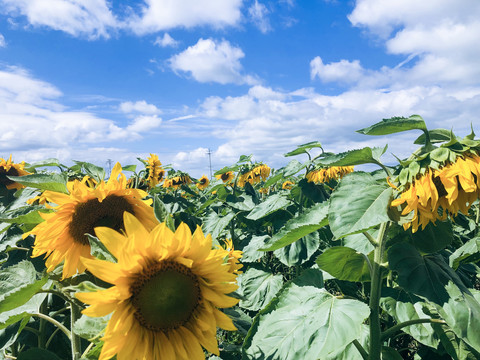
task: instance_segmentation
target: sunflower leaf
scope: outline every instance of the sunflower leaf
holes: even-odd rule
[[[118,261],[117,260],[114,255],[111,254],[103,243],[96,237],[90,234],[85,234],[87,235],[90,246],[90,251],[91,255],[101,260],[105,260],[116,263]]]
[[[371,281],[370,275],[369,264],[373,262],[373,251],[367,256],[361,253],[356,252],[355,250],[347,247],[338,246],[336,247],[332,247],[323,252],[316,260],[317,265],[323,270],[327,272],[331,275],[340,280],[356,282],[364,282]]]
[[[386,150],[388,146],[385,146],[381,148],[375,148],[365,147],[361,149],[357,149],[337,154],[328,155],[318,159],[316,162],[321,165],[326,166],[351,166],[363,164],[367,164],[371,163],[376,164],[379,162],[379,158]]]
[[[43,190],[48,190],[61,193],[68,194],[68,191],[66,186],[67,182],[67,177],[66,173],[56,174],[35,174],[20,176],[8,176],[9,179],[13,181],[29,187],[38,189]]]
[[[369,127],[358,130],[356,132],[367,135],[385,135],[411,130],[416,129],[426,131],[427,129],[424,121],[422,117],[418,115],[413,115],[408,118],[402,117],[393,117],[388,119],[384,119],[381,121]]]
[[[449,261],[450,265],[453,269],[457,269],[460,264],[467,263],[475,263],[480,261],[480,238],[478,236],[474,238],[467,241],[464,245],[457,249],[454,253],[450,255]]]
[[[239,289],[237,290],[245,299],[240,301],[239,306],[246,309],[254,311],[261,309],[271,301],[283,285],[282,275],[277,274],[277,275],[258,269],[252,267],[238,277],[238,281]]]
[[[286,157],[294,156],[305,153],[308,153],[307,149],[308,150],[309,150],[313,148],[322,148],[322,147],[321,143],[317,141],[313,141],[302,145],[299,145],[296,149],[285,154],[283,155]]]
[[[279,194],[275,194],[268,197],[267,200],[261,203],[254,208],[246,217],[247,219],[252,220],[257,220],[262,218],[288,206],[292,203],[285,197]]]

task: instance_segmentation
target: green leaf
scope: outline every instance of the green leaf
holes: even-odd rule
[[[104,260],[116,263],[118,261],[115,257],[98,238],[90,234],[86,234],[87,237],[90,245],[90,252],[92,256],[101,260]]]
[[[432,324],[435,333],[439,338],[442,345],[446,352],[450,355],[453,360],[476,360],[480,359],[480,352],[476,351],[468,345],[453,332],[448,326],[439,324]]]
[[[158,194],[155,194],[154,197],[153,207],[155,216],[158,221],[162,223],[166,221],[166,217],[168,216],[168,212],[166,208],[164,203],[159,198]]]
[[[411,234],[411,236],[413,243],[417,249],[424,253],[433,253],[439,251],[443,249],[452,243],[453,239],[453,234],[452,225],[450,221],[438,221],[434,224],[430,223],[426,226],[424,230],[419,229],[417,232]]]
[[[136,170],[137,165],[125,165],[127,166],[122,166],[122,171],[124,171],[135,172]]]
[[[61,360],[56,354],[47,350],[39,348],[30,348],[29,350],[23,351],[18,355],[17,360]]]
[[[36,168],[41,167],[49,167],[53,166],[62,167],[66,167],[66,166],[61,164],[58,159],[54,158],[49,158],[47,159],[29,164],[24,168],[28,171],[30,171]]]
[[[265,188],[267,188],[273,185],[278,182],[278,181],[284,177],[284,175],[282,172],[278,172],[273,176],[272,176],[269,178],[268,179],[263,186]]]
[[[231,194],[229,194],[226,198],[226,203],[233,208],[238,210],[245,211],[250,211],[255,207],[255,203],[253,201],[252,196],[245,194],[241,195],[237,197]]]
[[[331,229],[337,240],[347,235],[363,232],[380,224],[390,220],[387,213],[393,194],[393,189],[386,184],[377,183],[372,176],[366,173],[356,172],[345,176],[332,194],[330,201],[330,208],[328,218]]]
[[[373,251],[374,247],[362,232],[356,234],[348,235],[341,240],[341,245],[351,248],[358,252],[366,255]],[[373,238],[377,238],[378,230],[372,229],[368,231]]]
[[[286,246],[281,248],[274,251],[274,255],[284,264],[288,266],[293,266],[300,265],[304,263],[309,260],[314,253],[318,250],[320,243],[320,238],[318,232],[313,232]]]
[[[283,176],[286,177],[292,176],[296,174],[304,168],[305,168],[305,165],[294,159],[295,160],[291,160],[284,169],[283,172]]]
[[[458,276],[448,265],[440,254],[433,254],[422,256],[414,246],[408,243],[403,242],[393,245],[388,251],[388,259],[390,268],[398,273],[398,282],[401,287],[408,291],[440,305],[448,301],[449,296],[445,288],[449,281],[452,281],[464,291],[469,292],[463,284],[461,280]]]
[[[222,217],[213,211],[206,217],[203,223],[202,227],[205,234],[211,234],[213,239],[216,240],[220,234],[235,216],[234,212],[230,212]]]
[[[101,167],[100,167],[88,162],[86,162],[74,161],[78,164],[82,166],[88,176],[89,175],[91,178],[95,179],[98,183],[105,179],[105,170]]]
[[[239,308],[235,307],[236,308],[227,308],[222,310],[223,312],[231,318],[234,324],[237,328],[240,334],[245,335],[246,335],[251,326],[252,322],[252,318]]]
[[[320,357],[326,358],[344,348],[354,340],[361,337],[363,320],[369,315],[369,307],[360,301],[347,299],[338,299],[325,290],[309,286],[298,286],[291,282],[288,287],[263,311],[256,317],[244,344],[244,359],[295,360],[316,360]]]
[[[48,295],[45,293],[39,293],[34,295],[31,299],[24,304],[18,306],[11,310],[4,312],[0,313],[0,329],[4,329],[8,326],[27,318],[29,318],[31,313],[38,313],[40,307],[43,302]]]
[[[68,194],[66,185],[67,179],[65,172],[60,174],[36,174],[21,176],[20,177],[14,176],[7,176],[11,180],[26,186],[42,190],[48,190]]]
[[[299,145],[296,149],[285,154],[283,155],[286,157],[295,156],[301,154],[309,152],[307,151],[313,148],[322,148],[322,147],[321,143],[317,141],[313,141],[302,145]]]
[[[451,133],[449,130],[443,129],[434,129],[428,131],[431,143],[437,143],[449,141],[451,140]],[[422,133],[414,142],[414,144],[422,145],[425,144],[425,133]]]
[[[350,166],[373,163],[375,164],[379,162],[380,155],[384,153],[386,149],[386,146],[382,148],[373,148],[367,147],[360,149],[352,150],[338,154],[328,155],[317,160],[318,163],[325,166]]]
[[[103,331],[104,331],[109,319],[106,317],[93,318],[85,315],[82,315],[74,324],[73,329],[74,333],[83,338],[88,340],[96,337]]]
[[[468,241],[454,252],[454,253],[450,255],[449,261],[450,265],[453,269],[457,269],[460,264],[467,263],[475,263],[480,261],[480,237],[476,237]]]
[[[260,309],[270,302],[283,285],[282,275],[274,275],[268,272],[254,268],[250,268],[238,277],[238,281],[239,289],[236,291],[246,299],[240,301],[239,306],[246,309],[255,311]]]
[[[265,247],[265,243],[271,238],[268,235],[258,236],[253,235],[249,240],[248,243],[242,250],[243,253],[241,258],[242,262],[254,262],[261,258],[261,257],[265,255],[264,251],[259,251],[260,249]]]
[[[353,249],[347,247],[337,246],[328,249],[319,256],[316,261],[317,265],[323,270],[340,280],[359,282],[371,281],[369,265],[366,255],[357,252]],[[373,260],[373,252],[369,256],[370,264]]]
[[[426,131],[427,129],[424,121],[422,117],[418,115],[413,115],[408,118],[402,117],[393,117],[388,119],[384,119],[381,121],[369,127],[358,130],[356,132],[367,135],[386,135],[410,130],[417,129]]]
[[[217,171],[213,174],[214,176],[219,175],[226,173],[230,171],[234,172],[238,171],[239,167],[238,165],[234,166],[228,166],[221,169]]]
[[[260,219],[277,211],[283,209],[288,206],[291,205],[291,201],[284,196],[280,194],[276,194],[269,196],[266,200],[255,207],[246,217],[247,219],[252,220],[256,220]]]
[[[439,313],[448,325],[458,337],[462,339],[475,350],[480,352],[480,304],[478,300],[480,297],[480,291],[471,290],[475,295],[465,292],[453,283],[451,281],[446,285],[445,289],[449,296],[448,301],[441,306],[436,306]]]
[[[305,236],[327,225],[328,221],[327,214],[328,216],[329,202],[325,202],[323,203],[319,203],[308,209],[303,213],[289,220],[280,230],[277,234],[275,234],[267,244],[263,251],[271,251],[276,250],[291,244]]]

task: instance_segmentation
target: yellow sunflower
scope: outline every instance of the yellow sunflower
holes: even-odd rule
[[[192,182],[191,178],[187,175],[184,174],[182,175],[175,176],[165,179],[163,186],[164,187],[169,188],[167,187],[172,187],[175,189],[177,189],[183,185],[187,185],[192,183]]]
[[[148,187],[151,188],[155,187],[157,184],[161,182],[165,174],[165,170],[162,168],[162,164],[158,158],[158,156],[154,154],[150,154],[150,156],[147,160],[148,164],[146,168],[148,171],[148,175],[147,179]]]
[[[282,189],[287,190],[291,190],[294,184],[293,182],[286,180],[288,181],[285,181],[282,185]]]
[[[0,184],[5,185],[7,189],[20,189],[24,187],[24,186],[11,180],[6,177],[8,176],[20,176],[29,175],[30,173],[24,170],[25,162],[22,162],[18,164],[12,162],[12,156],[11,154],[8,160],[0,158]]]
[[[402,215],[407,215],[413,211],[413,217],[411,221],[403,224],[405,230],[411,227],[413,232],[417,232],[419,225],[423,230],[429,222],[435,223],[436,219],[445,219],[449,213],[455,217],[460,211],[466,215],[474,201],[480,197],[480,156],[471,154],[457,157],[456,161],[452,163],[448,163],[438,170],[432,169],[427,169],[424,174],[416,179],[411,183],[407,184],[406,189],[400,195],[400,197],[392,201],[391,206],[403,206]]]
[[[253,185],[254,184],[258,183],[263,180],[264,181],[267,179],[270,174],[271,168],[264,164],[261,164],[254,167],[254,168],[247,172],[241,175],[239,178],[238,184],[240,187],[244,187],[247,182]]]
[[[208,187],[210,181],[206,175],[203,175],[198,181],[196,185],[198,189],[203,190],[207,187]]]
[[[233,180],[235,176],[233,171],[229,171],[222,174],[216,175],[215,176],[216,178],[222,180],[224,184],[225,183],[229,183]]]
[[[306,176],[308,182],[313,182],[318,184],[325,183],[329,182],[329,181],[334,179],[336,180],[341,178],[345,175],[354,171],[353,166],[333,166],[331,167],[323,168],[309,172]]]
[[[147,196],[146,192],[136,189],[127,189],[125,175],[121,173],[121,167],[118,162],[113,169],[110,178],[106,184],[103,180],[96,188],[89,187],[86,183],[76,180],[68,182],[67,186],[69,194],[65,194],[51,191],[44,191],[43,196],[45,200],[57,206],[49,206],[56,211],[49,213],[40,213],[41,217],[45,220],[23,236],[36,235],[32,256],[36,257],[45,254],[47,271],[51,271],[64,260],[62,279],[73,276],[77,271],[82,272],[86,269],[80,262],[80,256],[90,257],[90,247],[86,233],[93,234],[96,226],[108,226],[119,231],[124,228],[123,215],[125,211],[132,213],[149,229],[153,228],[158,222],[155,218],[153,210],[150,206],[151,200],[145,201],[141,199]]]
[[[96,228],[97,236],[117,259],[118,264],[96,259],[81,259],[86,267],[97,277],[113,285],[109,289],[88,293],[77,293],[77,298],[91,306],[82,311],[86,316],[101,317],[113,312],[102,339],[104,343],[99,360],[111,359],[116,354],[118,359],[178,359],[187,360],[206,359],[202,347],[214,354],[219,355],[216,333],[217,326],[227,330],[236,330],[231,319],[218,309],[234,306],[239,301],[227,295],[237,289],[236,276],[230,269],[230,264],[225,261],[226,249],[212,249],[211,235],[204,236],[200,227],[192,234],[188,226],[182,223],[174,233],[163,223],[149,231],[132,215],[124,213],[125,233],[120,233],[108,228]]]
[[[224,255],[227,260],[228,264],[230,265],[229,272],[237,274],[242,273],[242,272],[238,270],[243,267],[243,265],[239,263],[239,260],[242,256],[242,251],[236,250],[234,248],[233,241],[230,239],[226,239],[224,242],[224,247],[218,246],[218,248],[225,251],[225,255]]]

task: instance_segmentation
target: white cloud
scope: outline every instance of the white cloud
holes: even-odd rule
[[[242,74],[242,66],[239,60],[245,56],[242,50],[238,47],[233,46],[227,41],[216,42],[211,39],[201,39],[194,45],[189,47],[185,50],[169,59],[170,67],[176,72],[184,72],[190,74],[196,81],[203,82],[216,82],[222,84],[234,83],[239,84],[253,84],[257,82],[253,76]]]
[[[109,38],[109,29],[117,27],[117,21],[110,10],[106,0],[51,0],[47,1],[41,0],[0,0],[0,3],[3,7],[2,12],[12,16],[21,15],[25,16],[30,24],[34,26],[45,26],[57,30],[63,31],[74,36],[85,36],[91,39],[102,37]]]
[[[147,132],[156,128],[161,124],[162,120],[162,119],[157,117],[156,115],[152,116],[147,116],[143,115],[135,118],[133,122],[127,126],[126,131],[136,133]]]
[[[154,45],[157,45],[161,47],[177,47],[179,42],[171,37],[168,33],[164,33],[163,37],[157,37],[154,43]]]
[[[324,82],[335,82],[354,83],[364,76],[364,70],[358,60],[350,61],[342,59],[341,61],[324,64],[320,56],[316,56],[310,63],[310,69],[311,79],[317,77]]]
[[[3,34],[0,34],[0,48],[2,47],[6,47],[6,45],[7,45],[4,37]]]
[[[259,29],[262,33],[266,33],[272,30],[269,20],[267,16],[269,12],[265,5],[260,3],[256,0],[248,9],[249,18]]]
[[[142,6],[141,15],[134,15],[127,21],[130,28],[137,34],[153,33],[179,27],[191,28],[196,26],[209,25],[218,28],[222,28],[226,26],[235,26],[241,20],[241,12],[242,0],[204,0],[200,1],[194,0],[145,0],[145,5]]]
[[[125,113],[131,113],[136,112],[138,113],[154,115],[155,114],[161,114],[161,110],[156,107],[156,106],[152,104],[148,104],[144,99],[140,101],[133,102],[129,101],[120,103],[119,108],[119,110]]]

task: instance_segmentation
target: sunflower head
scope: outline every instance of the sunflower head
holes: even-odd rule
[[[287,181],[289,180],[285,181],[282,185],[282,189],[287,190],[291,190],[294,184],[292,181]]]
[[[257,164],[252,167],[248,167],[243,169],[242,173],[239,178],[238,183],[239,187],[244,187],[246,183],[255,184],[266,180],[270,174],[270,169],[267,165],[263,164]]]
[[[353,172],[354,170],[353,166],[333,166],[331,167],[321,168],[316,170],[310,171],[306,176],[307,181],[319,184],[326,183],[332,180],[336,180],[340,179],[347,174]]]
[[[165,171],[162,167],[162,164],[158,158],[158,156],[154,154],[150,154],[150,156],[147,160],[147,164],[146,168],[148,173],[147,181],[149,189],[154,187],[162,181],[165,175]]]
[[[167,178],[164,182],[163,187],[168,188],[178,189],[179,188],[183,185],[187,185],[192,183],[192,181],[189,175],[184,173],[178,172],[176,174]]]
[[[9,179],[7,176],[23,176],[31,174],[24,170],[25,162],[17,163],[12,162],[12,156],[11,154],[8,160],[0,158],[0,184],[4,185],[8,189],[20,189],[24,187],[24,186]]]
[[[229,183],[234,179],[235,175],[233,171],[228,171],[226,172],[221,174],[215,175],[216,178],[223,181],[223,183]]]
[[[208,186],[210,182],[207,176],[205,175],[203,175],[198,181],[196,184],[196,186],[199,190],[203,190]]]
[[[192,234],[188,226],[182,223],[174,233],[163,223],[149,231],[132,214],[124,213],[125,232],[120,233],[108,228],[96,228],[96,235],[118,260],[118,264],[96,259],[81,259],[86,266],[95,276],[113,285],[108,289],[90,293],[77,293],[77,298],[91,306],[82,312],[89,316],[98,317],[113,313],[105,330],[104,343],[100,359],[109,359],[116,355],[120,359],[205,359],[202,347],[214,354],[219,354],[215,328],[220,327],[227,330],[236,330],[231,319],[218,309],[236,305],[238,300],[227,295],[237,288],[235,268],[229,261],[240,255],[232,249],[212,249],[211,235],[204,236],[200,227]]]
[[[43,198],[54,211],[50,213],[40,213],[41,217],[45,220],[23,236],[36,235],[33,252],[33,257],[45,255],[47,271],[51,271],[63,261],[63,278],[71,277],[77,272],[83,272],[85,268],[80,262],[80,256],[90,257],[90,248],[87,234],[94,234],[94,228],[98,226],[107,226],[119,231],[124,229],[123,213],[128,212],[138,217],[141,222],[149,229],[153,228],[158,223],[154,215],[150,200],[141,200],[148,195],[142,190],[126,188],[126,182],[125,175],[121,173],[121,167],[118,162],[114,168],[108,182],[102,181],[94,188],[89,187],[86,183],[76,180],[67,183],[68,194],[46,191],[42,194]]]

